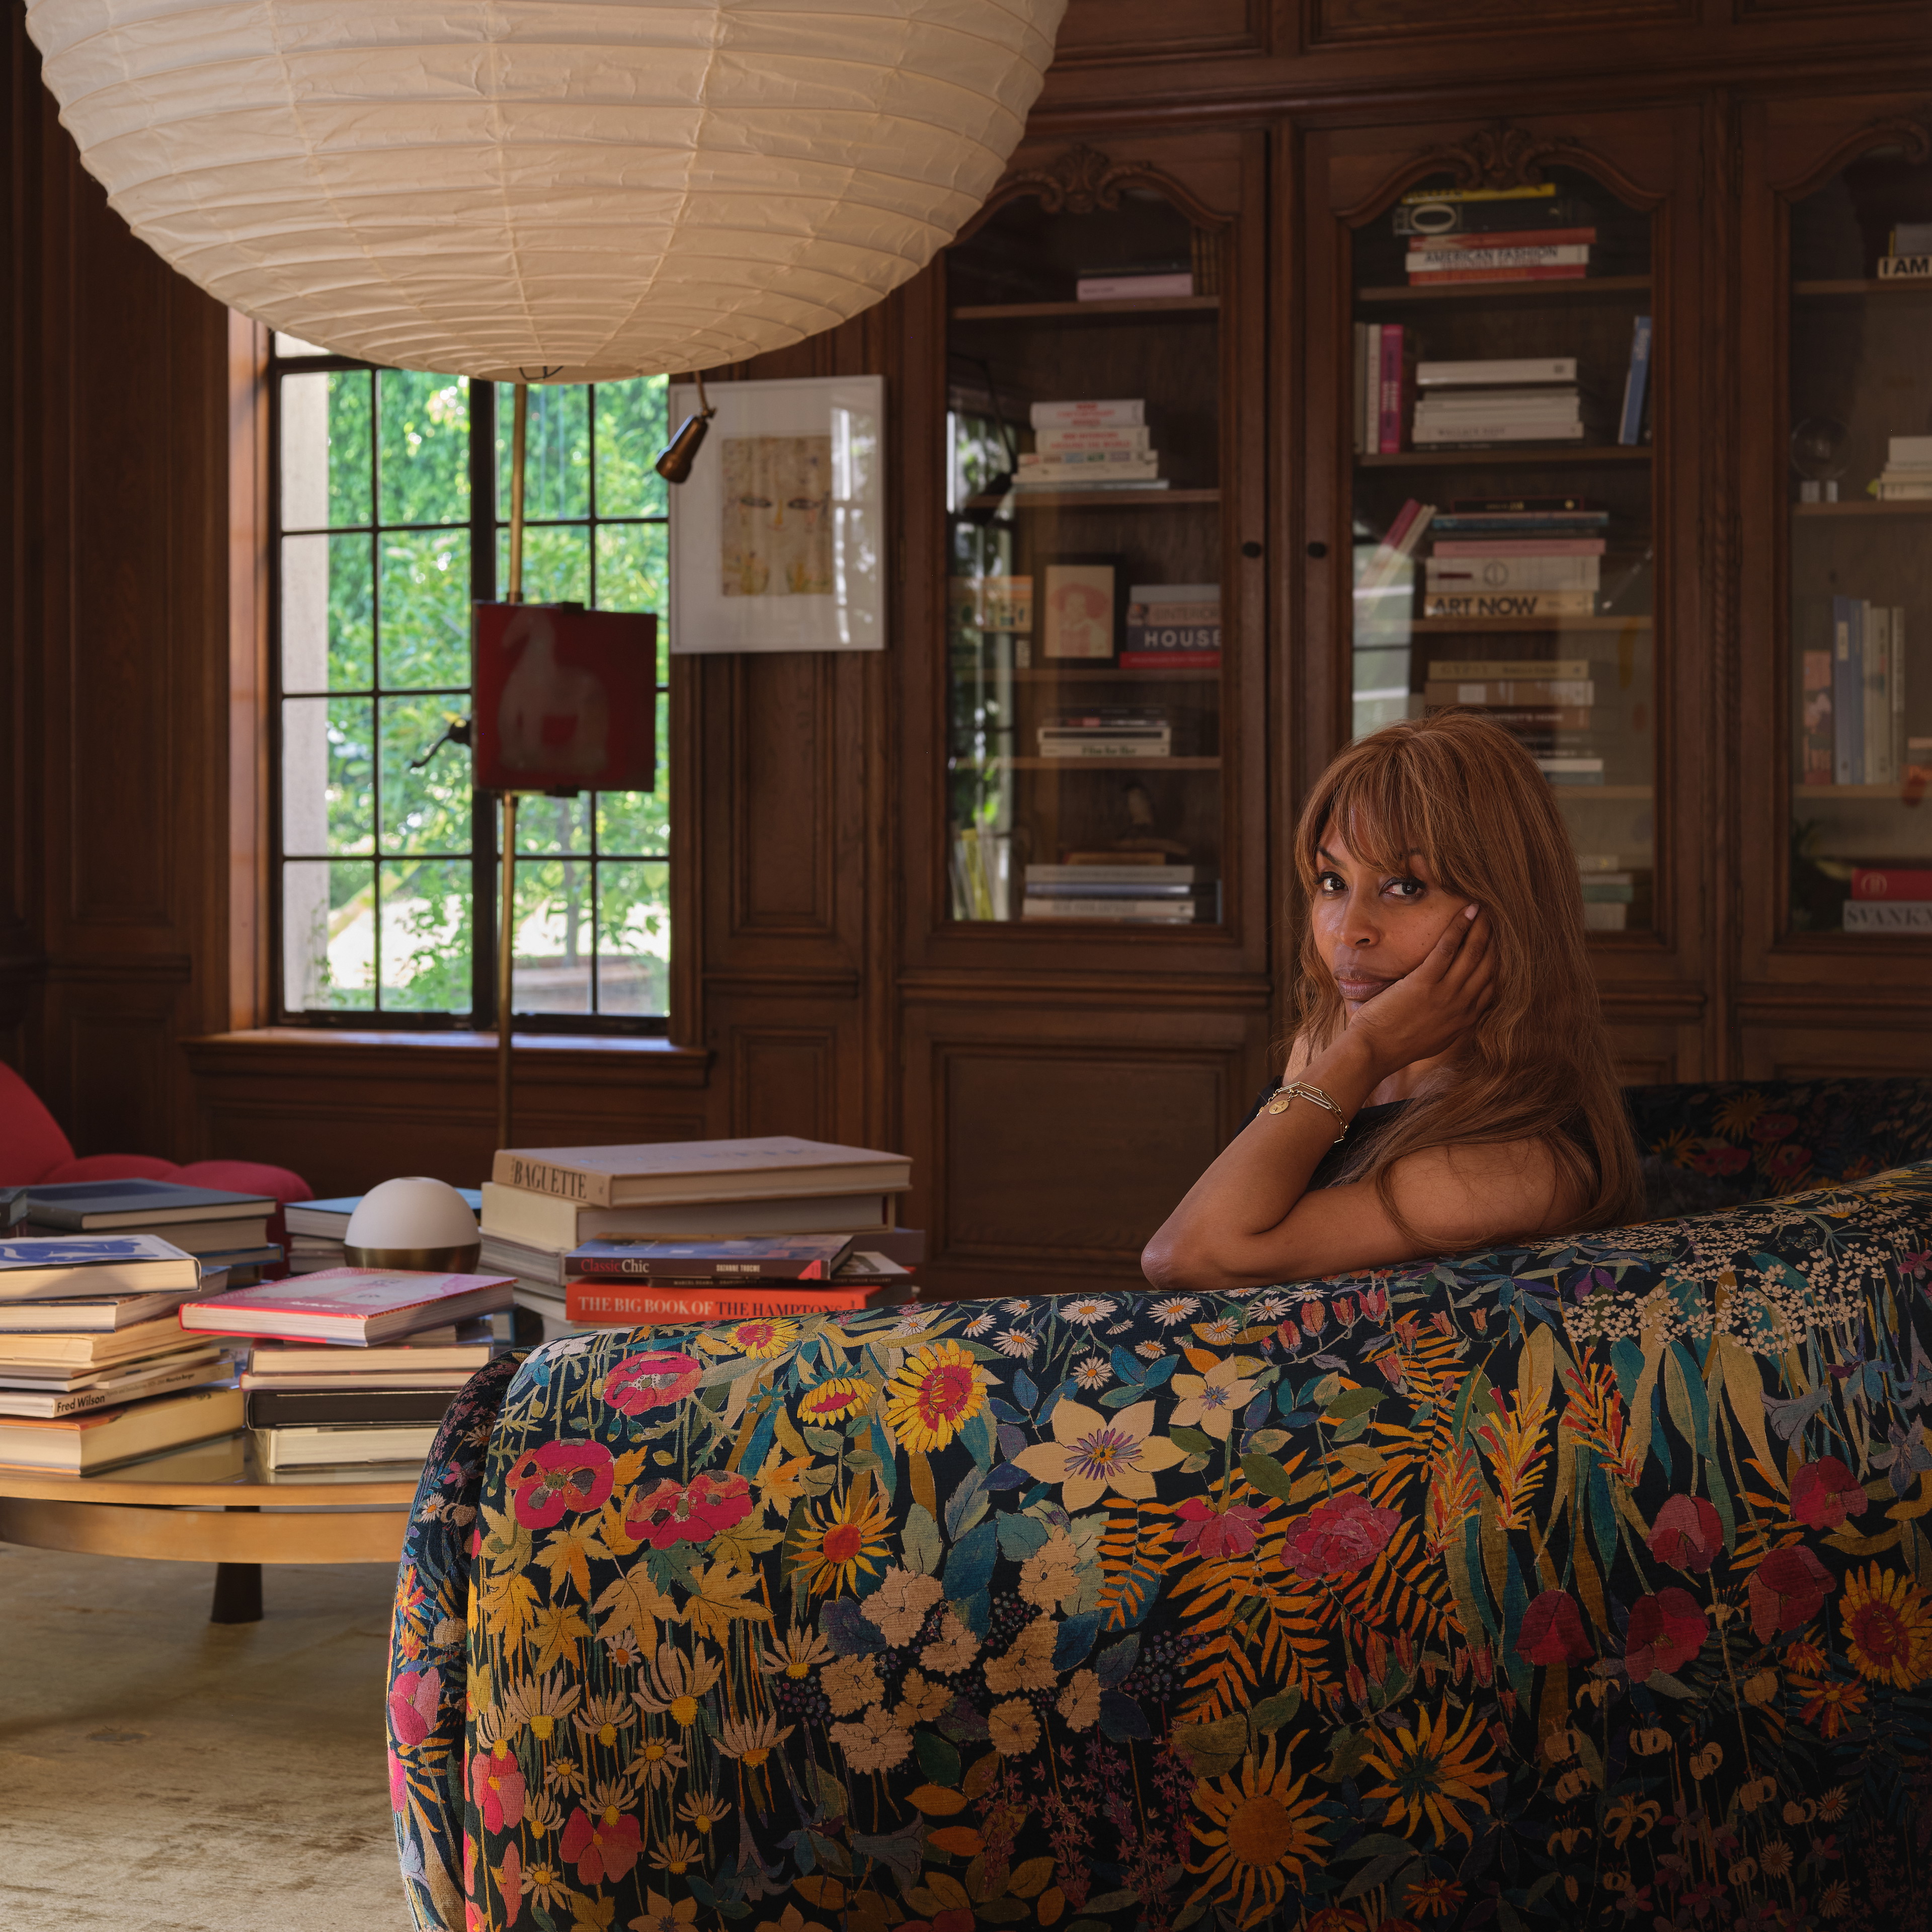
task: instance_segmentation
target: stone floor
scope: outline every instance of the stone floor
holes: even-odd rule
[[[265,1568],[263,1621],[238,1627],[208,1624],[213,1566],[68,1555],[0,1544],[0,1926],[14,1932],[408,1932],[391,1825],[382,1744],[382,1685],[392,1570],[380,1565]]]

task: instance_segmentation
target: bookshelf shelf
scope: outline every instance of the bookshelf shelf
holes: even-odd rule
[[[1004,496],[982,494],[968,499],[968,508],[985,509],[1007,504],[1022,509],[1116,508],[1154,508],[1219,506],[1222,494],[1218,488],[1192,489],[1145,490],[1137,489],[1016,491]]]
[[[1222,760],[1216,757],[1192,757],[1050,758],[1015,756],[1004,761],[1009,768],[1017,772],[1114,771],[1120,770],[1220,772]]]
[[[1655,794],[1652,785],[1600,784],[1552,784],[1552,793],[1559,804],[1593,801],[1619,802],[1650,802]]]
[[[1415,304],[1485,299],[1509,301],[1575,301],[1600,299],[1648,292],[1652,285],[1648,275],[1589,278],[1564,280],[1504,281],[1427,286],[1369,286],[1354,291],[1357,302],[1366,304]]]
[[[1648,445],[1590,446],[1533,445],[1520,448],[1490,446],[1358,455],[1354,460],[1360,468],[1390,469],[1414,467],[1457,467],[1478,469],[1499,466],[1577,465],[1650,462],[1652,451]]]
[[[1041,668],[1016,670],[1010,674],[1015,682],[1052,684],[1065,682],[1159,682],[1184,683],[1216,683],[1222,675],[1218,668],[1132,668],[1079,666],[1065,668]]]
[[[1874,279],[1863,279],[1797,280],[1792,285],[1793,295],[1798,297],[1826,298],[1870,296],[1932,295],[1932,278],[1882,280]]]
[[[1144,315],[1161,316],[1214,314],[1220,308],[1220,298],[1214,295],[1104,301],[1081,301],[958,306],[950,310],[950,320],[958,322],[1055,320],[1102,320]]]
[[[1801,518],[1879,517],[1932,517],[1932,500],[1888,501],[1861,501],[1817,503],[1795,503],[1790,506],[1794,516]]]
[[[1411,621],[1412,631],[1422,634],[1478,632],[1610,632],[1650,631],[1654,624],[1651,616],[1588,616],[1506,617],[1486,619],[1416,619]]]

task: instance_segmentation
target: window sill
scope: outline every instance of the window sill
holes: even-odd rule
[[[416,1072],[427,1078],[480,1073],[496,1066],[497,1039],[491,1032],[356,1030],[324,1028],[276,1027],[218,1034],[185,1040],[182,1045],[197,1073],[242,1072],[355,1078]],[[566,1080],[583,1085],[702,1089],[706,1084],[712,1054],[704,1049],[680,1047],[659,1036],[571,1035],[544,1033],[514,1036],[514,1066],[519,1080]]]

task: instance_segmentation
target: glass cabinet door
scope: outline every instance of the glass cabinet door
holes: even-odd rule
[[[1553,166],[1528,187],[1465,189],[1449,174],[1426,177],[1354,233],[1352,250],[1353,390],[1344,403],[1352,427],[1353,731],[1360,736],[1390,722],[1459,707],[1478,711],[1510,732],[1534,758],[1554,790],[1577,853],[1588,925],[1598,932],[1646,929],[1654,925],[1657,722],[1651,383],[1653,356],[1650,219],[1584,172]]]
[[[1210,926],[1222,920],[1222,788],[1220,240],[1153,188],[1126,188],[1113,208],[1050,213],[1034,198],[1003,206],[946,256],[947,823],[950,920],[1018,922],[1051,932]]]
[[[1903,934],[1932,935],[1932,823],[1924,802],[1932,779],[1932,658],[1925,640],[1932,621],[1932,166],[1878,152],[1855,159],[1790,207],[1788,416],[1791,786],[1790,929],[1798,933],[1840,933],[1862,942]]]

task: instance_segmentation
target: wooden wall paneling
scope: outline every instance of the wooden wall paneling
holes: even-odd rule
[[[1850,161],[1877,147],[1901,148],[1920,160],[1932,154],[1932,46],[1916,73],[1888,76],[1885,91],[1787,92],[1747,100],[1741,112],[1740,312],[1736,358],[1741,494],[1741,553],[1751,564],[1739,574],[1740,633],[1750,647],[1739,662],[1736,806],[1741,820],[1740,924],[1734,972],[1746,1064],[1762,1067],[1793,1027],[1815,1041],[1816,1014],[1827,1010],[1847,1029],[1848,1052],[1863,1053],[1871,1027],[1894,1028],[1901,1053],[1912,1062],[1932,1038],[1932,976],[1926,971],[1923,943],[1788,932],[1793,640],[1788,598],[1792,568],[1790,528],[1790,208]]]
[[[1465,118],[1328,116],[1304,137],[1302,150],[1304,344],[1277,343],[1277,357],[1300,351],[1306,398],[1301,517],[1286,522],[1284,547],[1302,572],[1300,704],[1288,708],[1277,727],[1303,788],[1349,734],[1351,450],[1342,411],[1352,352],[1351,232],[1382,214],[1414,181],[1440,171],[1500,186],[1545,164],[1577,167],[1652,216],[1656,440],[1652,503],[1657,544],[1657,930],[1595,938],[1592,950],[1607,1005],[1645,998],[1664,1010],[1707,1012],[1715,972],[1711,898],[1714,881],[1727,876],[1721,794],[1714,774],[1711,687],[1720,667],[1708,575],[1714,550],[1721,556],[1725,504],[1710,502],[1704,303],[1702,142],[1695,105],[1494,118],[1478,97]],[[1277,888],[1285,901],[1294,890],[1285,860]]]
[[[920,1002],[907,1011],[907,1150],[914,1156],[915,1186],[902,1218],[927,1229],[930,1292],[946,1294],[994,1294],[1104,1285],[1121,1289],[1142,1285],[1137,1258],[1144,1242],[1240,1124],[1268,1058],[1264,1012],[1094,1009],[1038,1001],[1001,1006]]]
[[[1266,54],[1272,41],[1275,0],[1192,0],[1178,8],[1167,0],[1070,0],[1057,38],[1054,68],[1058,73],[1081,67],[1157,64],[1165,71],[1175,59],[1214,56]]]
[[[1523,16],[1516,0],[1308,0],[1310,50],[1365,44],[1388,51],[1420,43],[1487,38],[1501,32],[1520,33]],[[1699,0],[1551,0],[1535,13],[1536,34],[1546,47],[1558,36],[1600,30],[1607,26],[1624,28],[1694,22],[1699,16]]]
[[[487,1177],[494,1146],[496,1042],[490,1034],[416,1036],[282,1028],[206,1036],[188,1043],[208,1154],[278,1162],[297,1171],[321,1196],[358,1192],[396,1174],[424,1174],[468,1186]],[[706,1090],[709,1056],[646,1039],[587,1042],[557,1036],[519,1036],[516,1048],[516,1125],[520,1144],[548,1145],[699,1138],[725,1130],[712,1122]]]
[[[228,639],[226,671],[228,874],[226,899],[226,1012],[215,1022],[230,1030],[249,1028],[270,1018],[274,1010],[270,941],[273,871],[270,839],[271,760],[269,596],[270,476],[269,392],[266,378],[271,334],[266,326],[231,311],[228,318],[227,468]]]
[[[1888,1015],[1875,1013],[1864,1025],[1844,1025],[1835,1014],[1832,1025],[1820,1027],[1794,1012],[1785,1024],[1749,1023],[1743,1028],[1738,1078],[1750,1080],[1798,1079],[1915,1076],[1932,1078],[1932,1032],[1917,1029],[1902,1034]]]

